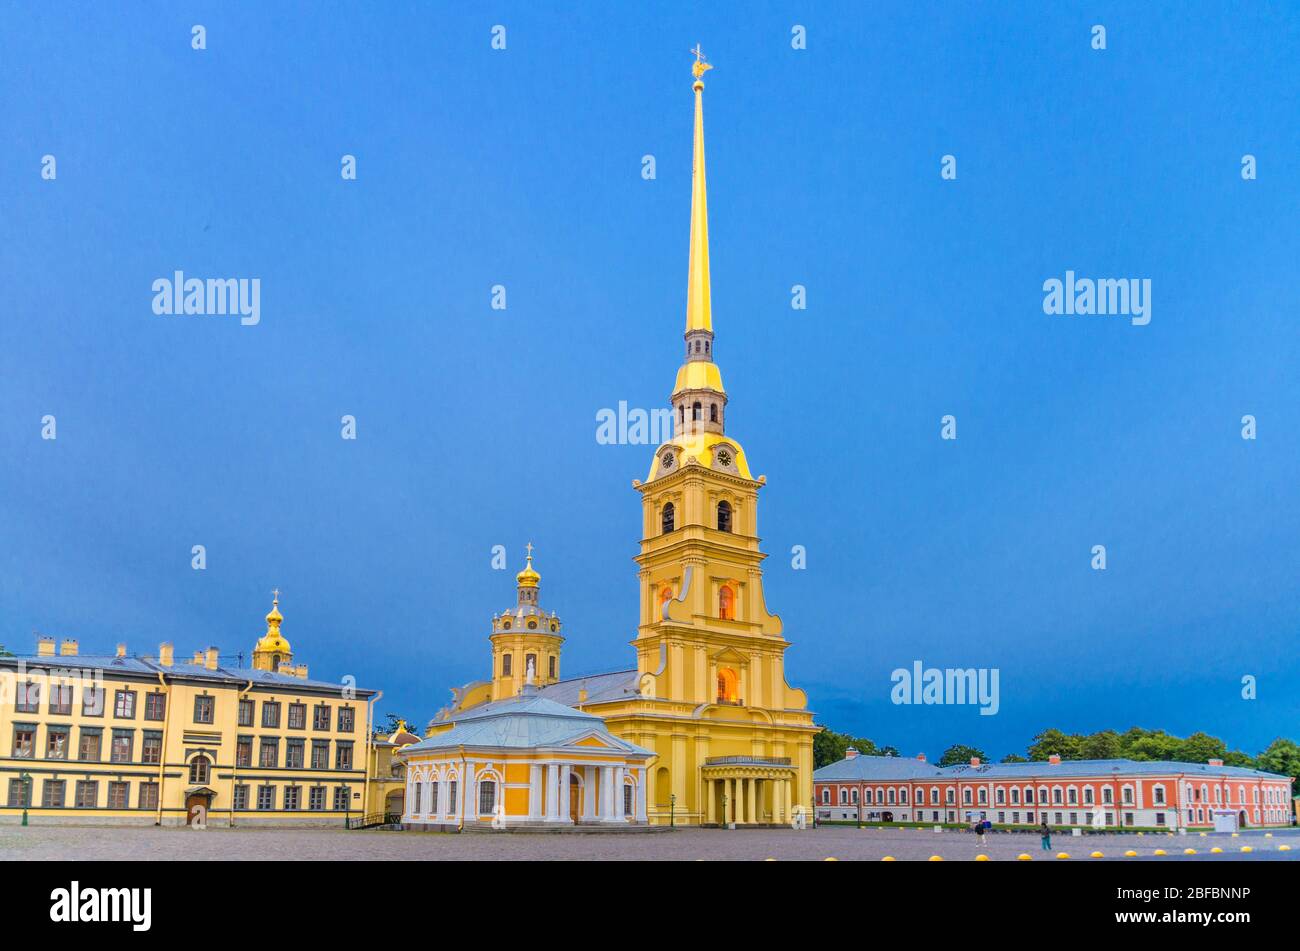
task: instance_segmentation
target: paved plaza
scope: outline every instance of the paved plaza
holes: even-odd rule
[[[1267,838],[1263,832],[1179,836],[1126,835],[1054,836],[1052,852],[1043,852],[1036,834],[994,833],[981,850],[972,833],[899,828],[822,827],[801,832],[784,829],[742,830],[690,829],[638,834],[451,834],[335,829],[205,829],[64,825],[35,825],[25,828],[0,824],[0,860],[453,860],[823,860],[828,859],[878,861],[888,855],[900,860],[925,860],[936,854],[947,860],[971,860],[982,851],[990,860],[1011,861],[1024,852],[1037,861],[1055,860],[1056,852],[1069,852],[1072,861],[1098,861],[1089,857],[1094,850],[1121,861],[1217,861],[1232,858],[1256,860],[1293,860],[1300,857],[1300,835],[1294,830],[1279,831]],[[1139,857],[1124,857],[1125,850],[1137,850]],[[1167,856],[1153,856],[1155,849],[1165,849]],[[1197,849],[1197,855],[1183,855],[1186,848]]]

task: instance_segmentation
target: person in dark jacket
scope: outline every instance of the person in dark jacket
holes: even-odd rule
[[[1051,828],[1045,818],[1041,823],[1040,830],[1042,849],[1050,851],[1051,847]]]

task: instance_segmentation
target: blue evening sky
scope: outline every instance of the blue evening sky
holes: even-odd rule
[[[489,675],[489,616],[512,604],[525,541],[536,543],[544,603],[566,622],[565,675],[630,666],[637,619],[636,554],[650,446],[599,446],[594,415],[601,407],[665,405],[680,358],[687,262],[692,101],[688,50],[699,41],[714,64],[705,95],[716,352],[731,396],[727,427],[767,479],[760,510],[768,606],[785,620],[788,675],[826,725],[934,756],[956,741],[1002,756],[1043,728],[1207,730],[1252,753],[1295,728],[1300,710],[1300,417],[1297,269],[1300,253],[1300,6],[1281,3],[463,4],[397,3],[314,6],[279,3],[6,4],[0,51],[0,643],[30,652],[35,631],[80,638],[83,651],[219,648],[248,656],[278,585],[286,635],[314,676],[383,688],[379,709],[423,722],[464,682]],[[261,278],[261,323],[153,314],[151,283],[180,269],[190,276]],[[1152,321],[1044,315],[1042,283],[1066,273],[1152,280]],[[999,668],[1002,708],[892,705],[890,671],[913,664]],[[957,416],[958,440],[939,439],[943,415]],[[509,571],[491,569],[495,544],[509,547]],[[491,285],[506,285],[508,309],[490,309]],[[957,156],[957,181],[940,179],[942,155]],[[342,155],[357,156],[358,180],[341,180]],[[357,417],[357,441],[339,438],[343,414]],[[807,310],[790,308],[791,285],[807,286]],[[206,545],[208,569],[190,569],[192,545]],[[1089,568],[1095,544],[1107,546],[1108,570]],[[1242,415],[1258,418],[1257,440],[1240,438]],[[1089,46],[1094,23],[1107,26],[1107,50]],[[190,49],[194,23],[207,27],[207,50]],[[492,25],[506,26],[507,50],[490,49]],[[1258,676],[1258,700],[1240,699],[1246,674]],[[807,50],[791,49],[792,25],[807,27]],[[1240,176],[1245,153],[1258,158],[1258,180]],[[807,547],[807,570],[791,569],[793,545]],[[57,417],[57,440],[40,438],[44,415]],[[41,179],[43,155],[56,156],[57,180]],[[644,154],[657,157],[657,179],[640,177]]]

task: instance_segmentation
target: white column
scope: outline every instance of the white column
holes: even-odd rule
[[[647,822],[647,792],[646,788],[647,772],[645,768],[638,768],[635,773],[637,782],[636,815],[637,821],[643,823]]]
[[[559,768],[557,764],[552,763],[546,765],[546,801],[546,808],[545,813],[548,820],[557,820],[559,816],[558,786],[559,774]]]
[[[590,821],[595,820],[597,815],[597,802],[598,798],[597,781],[597,769],[592,766],[583,766],[584,783],[583,788],[583,819]]]
[[[571,766],[563,763],[560,768],[559,785],[559,815],[562,821],[572,825],[572,820],[570,812],[570,776]]]
[[[614,768],[607,766],[600,767],[601,775],[601,789],[602,799],[600,812],[602,821],[609,822],[615,821],[616,815],[614,809]]]
[[[543,781],[543,771],[540,764],[530,764],[529,805],[528,816],[529,820],[538,820],[542,818]]]
[[[784,823],[783,804],[784,780],[777,779],[772,785],[772,798],[773,802],[772,811],[772,821],[775,825]],[[859,812],[863,807],[861,795],[859,797]]]
[[[614,769],[614,782],[615,786],[613,803],[615,818],[624,822],[627,818],[625,810],[625,795],[626,767],[620,766]]]

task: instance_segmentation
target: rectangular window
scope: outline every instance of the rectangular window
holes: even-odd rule
[[[311,751],[311,769],[327,769],[329,765],[329,740],[313,740]]]
[[[240,736],[237,738],[236,753],[236,767],[241,768],[250,767],[252,763],[253,745],[253,738],[250,736]]]
[[[278,764],[278,739],[270,738],[263,738],[260,743],[259,756],[259,766],[264,768],[269,767],[276,767]]]
[[[1157,826],[1164,826],[1166,823],[1165,816],[1165,812],[1156,812],[1155,815],[1155,821]]]
[[[70,716],[72,711],[73,695],[73,684],[52,684],[49,702],[49,711],[50,715]]]
[[[330,730],[331,710],[329,706],[324,704],[320,704],[313,707],[313,730]]]
[[[237,811],[248,810],[249,794],[249,786],[245,784],[238,784],[234,787],[233,796],[233,808]]]
[[[285,764],[286,768],[301,769],[304,765],[304,753],[305,745],[303,739],[289,739],[286,744],[286,760]]]
[[[27,794],[29,787],[29,783],[17,778],[9,779],[7,805],[12,808],[21,808],[31,806]]]
[[[104,705],[105,691],[103,687],[84,687],[82,693],[82,712],[84,716],[99,717],[104,714]]]
[[[334,794],[334,809],[337,811],[345,811],[349,809],[351,800],[350,797],[350,788],[346,786],[335,787]]]
[[[102,756],[101,752],[102,732],[101,728],[90,728],[82,727],[80,731],[78,759],[82,761],[99,762]]]
[[[114,809],[124,809],[129,808],[129,782],[111,781],[107,785],[107,808]]]
[[[194,722],[202,724],[212,724],[214,721],[215,707],[215,700],[214,696],[201,695],[194,697]]]
[[[127,763],[132,761],[134,731],[114,729],[111,737],[110,762],[117,763]]]
[[[144,731],[142,738],[142,747],[141,760],[142,764],[157,765],[162,762],[162,734],[154,731]]]
[[[63,760],[68,758],[69,728],[49,726],[47,730],[46,758]]]
[[[284,810],[297,810],[301,808],[301,787],[296,785],[284,787]]]
[[[96,808],[98,798],[98,781],[81,780],[76,782],[75,789],[75,808]]]
[[[287,725],[289,729],[296,729],[300,730],[306,728],[306,705],[301,703],[291,703],[288,708],[288,718]]]
[[[557,658],[554,656],[550,656],[549,661],[548,670],[549,678],[553,680],[557,679]]]
[[[262,708],[262,726],[265,728],[278,728],[280,724],[280,703],[273,701],[264,701]]]
[[[412,807],[410,811],[412,815],[418,815],[421,810],[421,796],[422,784],[417,782],[413,787],[413,796]]]
[[[121,719],[135,719],[136,692],[131,690],[116,690],[115,697],[114,717]]]
[[[623,801],[624,816],[629,817],[634,816],[635,812],[633,800],[634,788],[629,785],[625,785]]]
[[[338,712],[338,724],[337,728],[339,732],[349,733],[355,731],[355,710],[350,707],[341,707]]]
[[[13,735],[12,756],[16,758],[34,758],[36,728],[34,724],[15,724]]]
[[[62,780],[44,780],[42,788],[42,800],[41,804],[43,808],[60,808],[64,807],[66,783]]]
[[[458,799],[458,782],[454,780],[449,782],[448,786],[449,798],[448,810],[447,811],[449,815],[457,815],[459,810]]]
[[[339,770],[348,770],[352,769],[353,759],[353,741],[338,741],[336,744],[336,757],[335,768]]]
[[[15,706],[16,712],[25,713],[39,713],[41,686],[38,682],[27,681],[16,685],[16,699]]]
[[[166,694],[159,691],[151,691],[145,695],[144,720],[159,721],[165,720],[166,704]]]
[[[439,794],[439,783],[433,780],[430,784],[429,812],[436,815],[438,810]]]
[[[146,782],[142,782],[139,787],[138,808],[142,810],[150,810],[157,809],[158,803],[159,788],[158,783],[151,781]]]
[[[258,787],[257,806],[257,810],[272,810],[274,807],[274,791],[275,787],[271,785],[262,785]]]
[[[512,675],[512,655],[508,653],[502,655],[502,677],[508,677]]]
[[[1156,787],[1154,790],[1154,802],[1158,805],[1163,805],[1165,802],[1165,792],[1163,787]]]
[[[322,786],[312,786],[309,792],[309,809],[315,811],[323,811],[325,808],[326,794],[326,787]]]
[[[238,726],[245,727],[249,727],[253,726],[254,709],[254,700],[246,698],[241,698],[238,702]]]
[[[1071,825],[1078,825],[1078,816],[1077,812],[1071,812],[1070,815],[1070,821],[1069,819]]]

